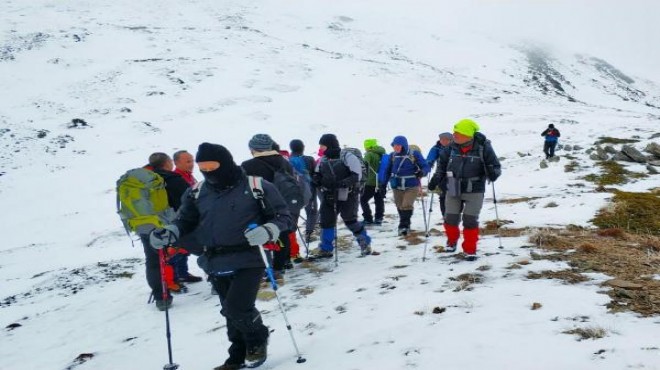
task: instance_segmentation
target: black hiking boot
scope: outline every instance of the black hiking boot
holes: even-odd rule
[[[236,364],[226,363],[224,364],[216,367],[212,370],[237,370],[245,368],[245,364]]]
[[[165,311],[165,310],[170,308],[172,304],[173,298],[174,297],[170,296],[165,300],[159,299],[161,300],[156,299],[155,302],[156,308],[160,311]]]
[[[255,346],[248,349],[245,360],[246,366],[248,368],[253,368],[257,367],[261,365],[266,361],[267,357],[267,340],[261,345]]]

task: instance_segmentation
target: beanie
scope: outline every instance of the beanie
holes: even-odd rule
[[[554,124],[550,124],[549,123],[548,128],[553,128],[554,130],[554,127],[555,129]]]
[[[477,123],[472,120],[468,119],[462,119],[454,125],[454,132],[464,135],[468,137],[474,137],[475,132],[479,131],[479,127]]]
[[[290,141],[289,146],[292,153],[303,153],[305,148],[304,144],[301,140],[297,139],[294,139]]]
[[[371,139],[368,139],[364,140],[364,148],[367,150],[378,145],[377,140],[378,139],[369,138]]]
[[[319,145],[323,145],[327,147],[328,148],[340,148],[338,140],[334,134],[325,134],[323,135],[322,135],[319,141]]]
[[[224,146],[205,142],[199,145],[195,160],[196,162],[215,161],[220,162],[224,166],[233,163],[233,158],[231,154]]]
[[[443,139],[443,138],[451,140],[453,140],[453,137],[451,133],[449,132],[444,132],[440,134],[439,135],[439,139]]]
[[[250,149],[257,151],[268,151],[273,149],[274,140],[267,134],[255,134],[250,140],[248,145]]]

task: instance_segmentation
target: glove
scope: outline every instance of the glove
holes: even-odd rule
[[[249,244],[253,246],[260,246],[268,242],[275,241],[279,237],[280,231],[277,225],[270,223],[266,223],[255,228],[247,229],[244,234]]]
[[[416,178],[420,178],[424,177],[424,172],[420,169],[421,170],[417,170],[414,174],[414,175]]]
[[[340,181],[338,185],[339,188],[349,188],[353,186],[354,185],[354,181],[352,177],[350,177]]]
[[[495,169],[494,166],[490,165],[488,166],[487,167],[487,176],[490,182],[495,182],[499,176],[501,172],[501,171]]]
[[[179,236],[179,231],[176,225],[166,225],[161,228],[157,228],[151,231],[149,235],[149,241],[151,245],[154,249],[161,249],[167,246],[171,245],[177,241]]]
[[[440,182],[440,177],[438,173],[435,173],[431,178],[428,184],[428,189],[429,191],[433,191],[439,186]]]

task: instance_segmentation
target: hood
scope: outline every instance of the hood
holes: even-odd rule
[[[400,145],[402,146],[402,150],[401,154],[407,154],[409,149],[407,138],[404,136],[396,136],[393,140],[391,145]]]

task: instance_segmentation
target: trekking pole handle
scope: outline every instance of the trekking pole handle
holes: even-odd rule
[[[264,263],[266,267],[266,272],[269,278],[272,287],[274,291],[277,291],[278,287],[275,279],[273,269],[269,262],[265,253],[262,246],[256,246],[259,250]],[[255,223],[252,223],[248,225],[248,230],[252,230],[260,226]]]

